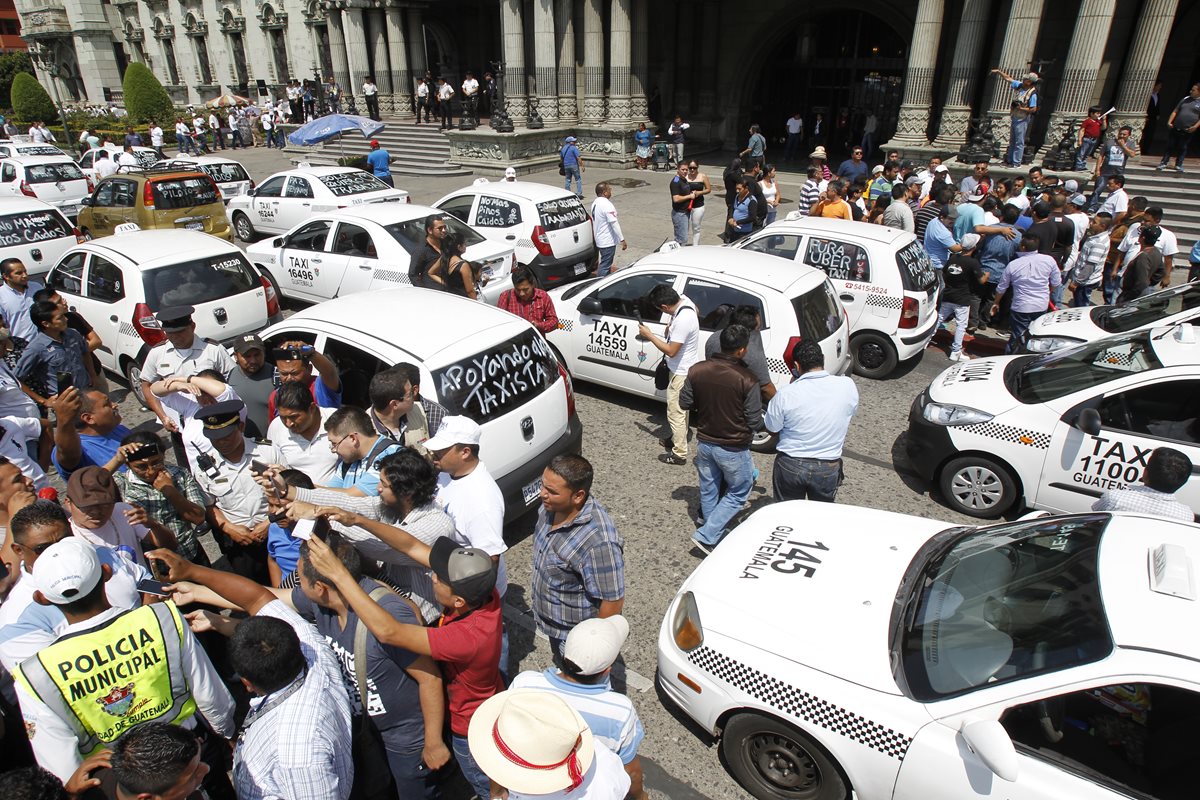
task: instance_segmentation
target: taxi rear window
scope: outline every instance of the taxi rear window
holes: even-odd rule
[[[1020,402],[1028,404],[1045,403],[1075,392],[1085,390],[1125,376],[1160,369],[1163,365],[1155,353],[1147,331],[1131,336],[1109,338],[1056,351],[1037,358],[1015,360],[1006,367],[1004,379],[1009,390]]]
[[[47,209],[0,216],[0,247],[5,247],[40,242],[73,235],[73,229],[57,210]]]
[[[26,166],[26,179],[28,183],[33,184],[55,183],[72,180],[84,180],[84,175],[78,166],[73,163],[62,162],[58,163],[32,165]]]
[[[239,253],[224,253],[186,261],[145,271],[142,276],[148,305],[154,310],[169,306],[190,305],[194,306],[237,295],[261,286],[246,258]]]
[[[341,197],[377,191],[391,188],[371,174],[360,170],[317,176],[320,181],[334,196]]]
[[[929,257],[921,243],[915,239],[897,252],[896,257],[904,289],[908,291],[928,291],[936,284],[936,275]]]
[[[453,414],[465,415],[481,424],[501,416],[522,405],[550,388],[559,377],[557,362],[545,340],[534,330],[530,329],[484,351],[433,371],[437,400]]]
[[[200,205],[219,202],[218,189],[208,176],[191,176],[151,181],[156,210],[166,210],[187,209]]]
[[[198,167],[215,181],[221,183],[250,180],[248,173],[242,165],[234,163],[221,163],[219,164],[203,164]]]
[[[410,254],[416,253],[426,244],[425,217],[414,219],[383,226],[386,231]],[[453,216],[448,215],[443,218],[449,232],[458,236],[468,247],[486,241],[480,234]]]
[[[577,197],[571,196],[549,201],[538,203],[537,207],[542,227],[548,231],[559,230],[588,222],[587,212],[583,205]]]
[[[796,315],[801,339],[807,341],[822,341],[837,331],[842,324],[843,316],[828,280],[824,280],[820,285],[799,296],[793,298],[792,302]]]

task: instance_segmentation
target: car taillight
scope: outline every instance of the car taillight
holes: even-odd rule
[[[796,358],[794,355],[794,349],[802,343],[804,337],[798,336],[790,337],[782,355],[783,360],[790,370]]]
[[[144,185],[143,196],[143,205],[145,209],[152,212],[155,208],[153,190],[153,184],[151,181],[147,181]]]
[[[160,325],[147,304],[139,302],[135,307],[133,315],[132,324],[140,338],[148,345],[152,347],[165,342],[167,338]]]
[[[212,178],[208,177],[209,182],[218,202],[222,200],[222,195],[220,189]]]
[[[256,182],[252,179],[250,179],[249,184],[249,190],[252,191],[256,188]]]
[[[406,204],[410,204],[412,202],[411,197],[411,195],[405,197],[405,202]]]
[[[20,190],[22,194],[27,196],[36,198],[37,196],[30,186],[26,181],[22,180],[20,184]]]
[[[73,232],[77,240],[77,243],[82,243],[88,240],[87,239],[78,227],[73,228]]]
[[[86,180],[89,192],[94,191],[95,187],[94,181],[91,176],[85,174],[85,180]]]
[[[267,317],[274,317],[280,313],[280,306],[279,299],[270,281],[264,276],[260,276],[260,280],[265,292],[267,311]]]
[[[558,368],[560,375],[563,379],[566,393],[566,398],[568,417],[574,416],[576,412],[576,406],[572,380],[569,374],[560,362]]]
[[[919,301],[914,298],[906,296],[903,300],[900,321],[898,327],[902,329],[910,329],[918,326],[919,318]]]
[[[546,256],[552,256],[553,252],[551,247],[545,230],[543,226],[539,225],[533,229],[532,236],[532,241],[539,254]]]

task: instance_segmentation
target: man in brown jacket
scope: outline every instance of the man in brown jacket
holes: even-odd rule
[[[761,388],[757,379],[743,361],[749,342],[750,330],[740,325],[730,325],[720,332],[720,351],[690,368],[680,395],[680,405],[685,410],[691,409],[696,412],[698,445],[695,463],[698,472],[701,509],[700,526],[692,537],[692,542],[705,554],[710,553],[725,534],[726,527],[747,500],[754,483],[754,468],[749,449],[754,431],[760,427],[762,418]]]

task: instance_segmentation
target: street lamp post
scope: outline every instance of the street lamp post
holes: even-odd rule
[[[57,80],[60,74],[60,70],[53,53],[52,49],[43,44],[31,51],[31,55],[40,69],[50,76],[57,106],[63,126],[65,138],[65,144],[70,148],[73,144],[73,139],[67,123],[67,116],[63,106]]]

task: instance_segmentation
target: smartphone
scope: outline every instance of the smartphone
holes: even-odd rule
[[[150,571],[156,580],[163,582],[167,582],[169,573],[167,566],[161,559],[150,558],[148,561]]]
[[[73,373],[64,371],[65,372],[56,372],[56,378],[57,390],[60,393],[73,386]]]
[[[167,597],[171,594],[165,590],[163,582],[158,580],[144,579],[138,583],[136,587],[139,592],[163,597]]]
[[[257,460],[251,460],[250,468],[253,473],[262,474],[266,472],[269,468],[269,466]]]
[[[154,445],[143,445],[143,446],[129,453],[126,458],[127,461],[137,461],[161,454],[161,449]]]

